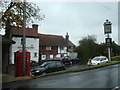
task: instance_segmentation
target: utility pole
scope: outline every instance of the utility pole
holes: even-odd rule
[[[24,77],[26,73],[24,72],[26,72],[25,67],[25,56],[26,42],[26,0],[24,0],[23,5],[23,36],[22,49],[22,53],[23,51],[22,56],[22,73]]]
[[[107,34],[107,38],[106,39],[105,38],[108,49],[108,58],[110,62],[111,60],[111,53],[110,55],[111,51],[110,53],[111,49],[110,46],[111,48],[112,37],[111,39],[109,34],[112,33],[112,29],[111,31],[112,28],[111,27],[112,23],[110,21],[106,20],[106,22],[104,22],[103,26],[104,24],[104,34]]]

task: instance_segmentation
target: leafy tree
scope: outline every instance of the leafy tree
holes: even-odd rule
[[[120,48],[113,40],[111,47],[111,49],[114,57],[115,56],[120,55]]]
[[[1,26],[5,29],[5,33],[6,32],[4,37],[9,38],[7,39],[11,39],[11,32],[10,34],[11,27],[15,26],[22,27],[23,25],[23,12],[24,8],[23,7],[24,3],[22,2],[1,2],[0,0],[0,24],[2,23],[2,26],[1,24],[0,27],[1,30]],[[26,16],[26,22],[27,24],[32,23],[36,20],[37,22],[37,20],[39,21],[44,20],[45,17],[44,14],[43,15],[41,9],[38,9],[40,8],[33,3],[27,2],[26,1],[26,6],[25,10],[26,8],[26,13],[25,18]],[[3,67],[7,69],[9,68],[7,68],[8,66],[8,61],[9,53],[8,55],[9,51],[9,47],[8,45],[6,48],[7,51],[8,49],[8,51],[4,52],[3,50],[4,55],[6,55],[6,59],[1,59],[3,60],[2,64],[3,62]],[[9,70],[4,71],[6,72]],[[1,15],[2,13],[2,17]]]
[[[83,38],[83,39],[79,41],[79,46],[75,48],[75,50],[78,54],[78,56],[81,60],[86,61],[90,58],[92,58],[97,55],[99,54],[96,52],[97,43],[96,45],[96,39],[94,35],[88,35],[88,36]]]
[[[5,28],[6,32],[5,36],[6,34],[6,37],[10,38],[8,37],[10,37],[10,32],[11,26],[17,26],[21,27],[23,24],[23,2],[4,2],[3,4],[2,19],[2,27]],[[41,9],[39,9],[39,7],[32,3],[28,2],[26,2],[26,17],[25,15],[26,19],[27,24],[28,23],[32,23],[35,21],[33,20],[37,20],[39,21],[44,20],[45,17],[44,14],[41,13]]]
[[[104,43],[100,43],[102,44],[98,44],[96,48],[96,52],[100,54],[98,55],[108,56],[108,54],[107,45]]]

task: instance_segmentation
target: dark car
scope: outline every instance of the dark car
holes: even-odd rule
[[[79,59],[77,57],[73,56],[66,56],[62,58],[62,62],[65,64],[69,64],[78,63],[79,61]]]
[[[71,64],[72,63],[71,59],[72,60],[70,56],[66,56],[62,58],[61,61],[65,64]]]
[[[72,63],[78,63],[79,61],[79,59],[77,57],[73,56],[69,57],[71,58]]]
[[[48,73],[54,72],[62,70],[66,70],[66,68],[64,64],[60,61],[47,61],[45,62],[41,65],[31,70],[31,74],[37,76],[38,75],[42,75]]]

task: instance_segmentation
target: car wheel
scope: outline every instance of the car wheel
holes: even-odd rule
[[[101,63],[96,64],[99,65]]]
[[[108,63],[108,62],[109,61],[105,62]]]

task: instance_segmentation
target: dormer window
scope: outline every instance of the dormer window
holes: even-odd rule
[[[51,47],[46,47],[46,50],[51,50]]]

